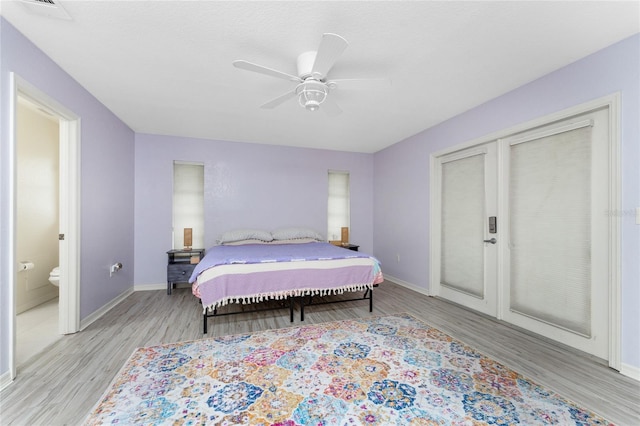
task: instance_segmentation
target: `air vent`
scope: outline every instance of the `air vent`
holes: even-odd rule
[[[25,6],[30,13],[57,19],[72,20],[71,16],[67,12],[60,3],[53,0],[22,0],[23,5]]]

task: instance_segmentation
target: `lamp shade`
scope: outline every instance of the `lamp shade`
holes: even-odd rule
[[[312,80],[308,80],[298,85],[298,96],[299,104],[310,111],[316,111],[320,105],[326,98],[328,91],[326,85],[318,81]]]

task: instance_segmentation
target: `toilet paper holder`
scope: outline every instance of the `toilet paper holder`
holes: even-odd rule
[[[112,265],[111,264],[110,271],[110,278],[115,272],[119,271],[123,267],[122,263],[119,262]]]
[[[35,268],[35,264],[33,262],[25,261],[21,261],[18,265],[18,272],[26,271],[31,270]]]

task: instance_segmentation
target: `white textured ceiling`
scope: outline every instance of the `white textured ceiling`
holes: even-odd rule
[[[57,0],[72,17],[71,21],[50,18],[30,13],[20,1],[2,0],[0,13],[75,79],[136,132],[362,152],[375,152],[640,31],[639,2],[585,1],[497,1],[355,1],[87,1]],[[234,68],[232,61],[240,58],[296,75],[296,57],[304,51],[316,50],[325,31],[342,35],[350,44],[329,74],[330,78],[387,77],[393,81],[391,88],[370,92],[337,90],[330,94],[345,112],[335,117],[302,109],[293,99],[273,110],[260,110],[259,106],[293,88],[294,83]]]

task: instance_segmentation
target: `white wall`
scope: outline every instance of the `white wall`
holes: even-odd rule
[[[17,166],[16,170],[17,204],[16,257],[18,261],[27,261],[35,263],[35,269],[19,272],[17,276],[16,293],[16,313],[20,313],[58,296],[58,288],[49,283],[48,279],[51,269],[58,265],[59,199],[59,125],[57,120],[38,111],[21,100],[18,104],[17,123]]]

